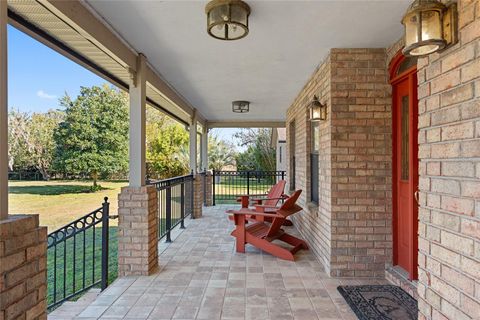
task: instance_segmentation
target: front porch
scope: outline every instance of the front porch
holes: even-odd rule
[[[204,207],[202,219],[187,220],[186,229],[172,236],[174,241],[169,244],[159,242],[159,271],[150,276],[134,276],[119,278],[103,292],[89,305],[76,302],[68,302],[48,315],[51,320],[82,319],[131,318],[140,319],[322,319],[357,319],[336,289],[338,285],[353,284],[385,284],[386,280],[371,280],[335,279],[326,274],[312,251],[301,251],[297,253],[295,262],[280,260],[251,246],[247,246],[247,254],[236,254],[234,238],[229,234],[233,228],[233,223],[226,218],[225,211],[232,208],[232,205],[218,205],[214,207]],[[287,227],[291,233],[297,233],[294,227]]]

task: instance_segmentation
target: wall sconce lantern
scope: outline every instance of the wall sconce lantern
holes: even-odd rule
[[[245,113],[249,112],[249,106],[250,102],[248,101],[233,101],[232,104],[232,111],[236,113]]]
[[[205,10],[207,17],[207,31],[209,35],[217,39],[224,40],[236,40],[244,37],[249,33],[248,18],[250,14],[250,6],[241,0],[212,0],[206,5]]]
[[[453,3],[447,6],[436,0],[415,0],[410,6],[402,19],[402,23],[405,27],[405,47],[402,53],[407,56],[424,56],[444,49],[448,46],[457,42],[457,4]]]
[[[309,120],[312,121],[321,121],[326,120],[327,116],[327,106],[319,102],[317,95],[316,97],[315,95],[313,100],[310,104],[308,108],[309,110]]]

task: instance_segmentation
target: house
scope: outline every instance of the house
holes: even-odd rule
[[[286,128],[277,128],[272,130],[271,141],[271,145],[276,151],[276,171],[286,171],[287,167],[286,159]]]
[[[268,314],[286,318],[317,318],[330,312],[334,318],[353,318],[334,289],[343,281],[389,281],[401,286],[418,300],[418,319],[474,319],[480,316],[480,0],[457,0],[449,10],[440,2],[432,0],[411,0],[279,2],[262,1],[234,2],[243,22],[224,24],[233,17],[218,7],[218,0],[207,5],[199,1],[135,2],[28,0],[0,1],[0,238],[2,318],[45,318],[46,230],[38,225],[38,217],[9,214],[7,179],[7,53],[6,24],[13,25],[130,93],[130,185],[119,194],[119,279],[114,286],[117,293],[136,283],[121,301],[138,292],[152,292],[169,283],[179,284],[170,290],[192,295],[161,300],[161,307],[148,306],[166,317],[215,318],[225,315]],[[217,208],[202,208],[211,181],[196,172],[198,157],[189,159],[193,174],[193,217],[198,218],[188,241],[189,227],[183,233],[182,247],[173,245],[159,260],[158,233],[160,207],[156,187],[145,184],[145,104],[153,105],[190,127],[190,155],[197,155],[197,139],[201,140],[200,160],[206,168],[208,129],[219,127],[258,127],[285,128],[287,185],[290,191],[303,189],[299,204],[305,209],[292,220],[298,233],[309,243],[311,257],[299,264],[286,265],[254,251],[245,258],[232,254],[225,230],[229,226]],[[101,296],[104,306],[91,306],[84,315],[99,318],[105,312],[130,312],[131,304],[118,309]],[[284,283],[263,275],[273,267],[284,269]],[[253,306],[247,290],[259,299],[261,306]],[[288,285],[300,286],[300,292],[288,291]],[[315,276],[302,279],[303,268]],[[176,305],[187,300],[193,303],[186,308]],[[407,11],[406,30],[400,22]],[[267,290],[272,282],[283,288]],[[307,287],[311,283],[322,288]]]

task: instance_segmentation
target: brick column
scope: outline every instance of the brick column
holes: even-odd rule
[[[158,268],[158,215],[157,211],[158,205],[156,188],[153,186],[144,186],[142,187],[123,187],[119,196],[119,200],[118,249],[119,276],[140,275],[149,275],[155,272]]]
[[[205,179],[205,183],[204,186],[206,189],[204,193],[205,197],[205,205],[206,207],[213,206],[213,194],[212,190],[213,186],[213,176],[211,172],[212,171],[207,171],[204,178]]]
[[[38,215],[9,215],[7,219],[0,221],[0,319],[46,319],[46,290],[47,236],[47,227],[39,227]]]
[[[204,187],[203,179],[202,175],[198,174],[194,176],[193,186],[194,190],[193,203],[193,214],[194,218],[201,218],[202,216],[203,200],[203,185]]]

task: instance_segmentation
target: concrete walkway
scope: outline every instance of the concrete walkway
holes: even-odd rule
[[[177,235],[173,242],[167,245],[161,243],[160,273],[147,277],[130,277],[118,279],[90,303],[75,307],[75,303],[68,303],[49,314],[50,320],[69,319],[208,319],[277,319],[356,319],[354,314],[337,291],[336,287],[341,284],[378,284],[386,281],[365,281],[332,279],[323,270],[321,265],[310,251],[300,251],[295,262],[281,260],[247,245],[247,254],[237,254],[234,249],[234,240],[230,235],[234,224],[226,218],[225,211],[232,206],[222,206],[204,208],[204,216],[200,219],[188,221],[187,228]],[[287,227],[289,232],[296,233],[294,227]]]

